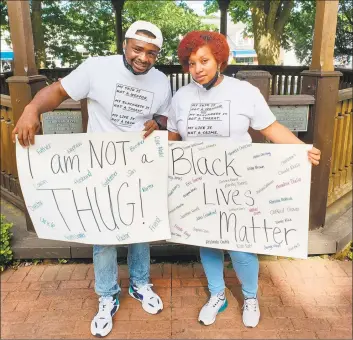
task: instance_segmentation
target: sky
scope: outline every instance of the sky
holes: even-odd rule
[[[187,3],[189,7],[193,9],[196,13],[196,14],[201,15],[199,16],[205,15],[204,9],[204,5],[205,1],[200,1],[190,0],[190,1],[188,0]]]

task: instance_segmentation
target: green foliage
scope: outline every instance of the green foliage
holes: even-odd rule
[[[8,32],[9,30],[9,26],[7,10],[7,0],[4,0],[0,2],[0,32],[2,36],[4,32]]]
[[[181,37],[185,35],[188,32],[195,30],[216,30],[215,26],[202,24],[201,18],[192,11],[187,5],[185,1],[178,5],[173,0],[153,1],[145,1],[131,0],[126,2],[124,8],[123,29],[126,30],[131,23],[137,20],[144,20],[152,22],[161,29],[164,38],[164,42],[162,50],[157,62],[159,64],[174,64],[178,62],[177,55],[177,48]]]
[[[254,36],[254,46],[260,63],[265,64],[274,64],[278,62],[280,51],[280,46],[288,46],[286,31],[286,23],[293,9],[294,4],[294,0],[231,0],[228,11],[231,18],[234,23],[243,22],[246,26],[243,33],[247,36]],[[205,4],[206,10],[208,14],[218,11],[218,5],[217,0],[207,0]]]
[[[41,2],[45,49],[47,54],[59,59],[71,66],[76,66],[82,62],[82,55],[77,48],[80,44],[92,56],[98,55],[102,56],[116,53],[115,20],[115,12],[110,0],[65,1],[55,0],[36,0]],[[172,0],[147,1],[143,0],[129,0],[124,3],[123,16],[123,31],[126,31],[129,25],[136,20],[144,20],[152,22],[161,28],[164,38],[164,45],[157,63],[164,64],[172,64],[177,62],[177,48],[180,37],[193,30],[200,29],[217,29],[212,25],[205,25],[201,23],[201,18],[187,6],[187,1],[183,1],[178,4]],[[6,18],[7,10],[5,2],[1,2],[1,29],[8,30],[8,25]]]
[[[298,6],[294,10],[287,24],[288,39],[292,42],[292,48],[294,48],[296,56],[302,64],[309,65],[311,61],[312,46],[313,40],[315,22],[316,0],[305,0]]]
[[[287,31],[289,39],[292,43],[297,57],[301,62],[307,65],[311,62],[312,47],[315,22],[316,4],[316,0],[302,0],[297,6],[288,23]],[[340,0],[338,14],[335,47],[335,57],[343,63],[348,63],[353,53],[353,2],[345,0]]]
[[[6,267],[6,265],[10,263],[13,257],[11,248],[10,241],[12,234],[10,231],[11,227],[12,229],[13,224],[7,222],[4,215],[1,215],[1,224],[0,233],[1,237],[0,242],[0,270],[3,271]]]
[[[281,46],[287,50],[294,48],[297,57],[300,62],[307,65],[311,63],[312,46],[315,22],[316,6],[316,0],[295,0],[295,4],[280,36]],[[343,63],[348,63],[353,53],[353,2],[350,0],[340,0],[339,5],[335,49],[335,56]],[[251,9],[263,7],[266,2],[269,6],[275,0],[265,0],[261,1],[249,0],[231,0],[229,8],[229,13],[234,23],[241,22],[246,23],[246,28],[244,34],[250,36],[254,34],[254,24]],[[213,13],[218,11],[218,5],[217,0],[207,0],[205,4],[206,8],[206,13]]]

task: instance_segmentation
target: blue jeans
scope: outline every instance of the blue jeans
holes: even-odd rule
[[[232,261],[233,267],[242,285],[242,291],[245,298],[252,298],[257,296],[258,284],[259,262],[256,254],[233,251],[228,251]],[[224,271],[224,251],[219,249],[207,248],[200,247],[200,252],[201,260],[208,282],[208,287],[211,295],[215,295],[225,290]]]
[[[98,295],[103,296],[110,296],[119,293],[121,289],[118,283],[117,246],[95,245],[93,247],[93,258],[95,278],[95,290]],[[139,287],[149,283],[150,263],[150,249],[148,243],[140,243],[138,244],[133,244],[128,246],[128,264],[130,276],[130,284]]]

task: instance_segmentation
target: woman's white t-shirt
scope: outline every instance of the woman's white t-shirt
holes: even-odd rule
[[[212,142],[220,139],[233,141],[239,143],[248,143],[252,141],[248,129],[251,127],[256,130],[261,130],[271,125],[276,119],[259,90],[256,87],[245,81],[241,81],[235,78],[225,76],[219,85],[207,90],[198,84],[192,82],[178,90],[173,98],[168,120],[168,130],[172,132],[179,133],[184,141],[198,141]]]
[[[169,108],[171,100],[171,92],[168,79],[165,74],[152,67],[146,75],[135,75],[125,68],[121,54],[120,55],[109,56],[89,58],[67,76],[61,80],[61,84],[70,97],[75,100],[80,100],[88,97],[88,109],[89,117],[87,131],[90,132],[143,131],[145,122],[152,119],[154,115],[161,115],[168,116]]]

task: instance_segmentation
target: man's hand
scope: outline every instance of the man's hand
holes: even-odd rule
[[[159,130],[159,127],[155,120],[150,120],[145,123],[144,124],[145,127],[143,131],[146,131],[145,135],[144,133],[144,138],[148,137],[154,130]]]
[[[39,131],[40,127],[39,113],[29,106],[27,106],[24,111],[17,123],[12,133],[12,139],[15,144],[16,140],[16,134],[18,135],[18,139],[20,144],[24,147],[28,146],[35,143],[35,134]]]

